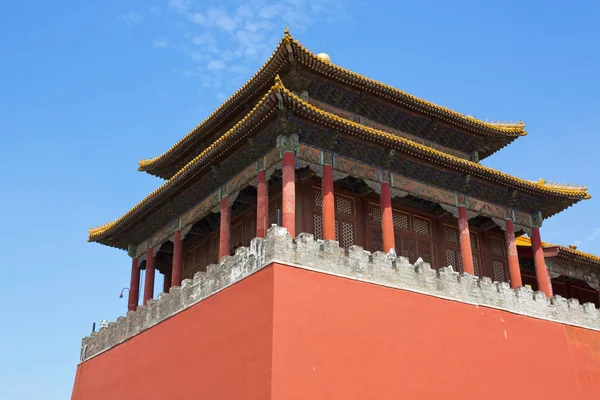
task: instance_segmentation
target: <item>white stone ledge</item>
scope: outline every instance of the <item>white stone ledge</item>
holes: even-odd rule
[[[223,257],[220,264],[207,266],[207,272],[197,272],[192,279],[183,280],[181,287],[172,287],[169,293],[161,293],[156,300],[151,300],[97,332],[82,340],[81,363],[117,345],[249,276],[274,262],[337,276],[479,306],[484,306],[522,315],[600,331],[600,310],[596,309],[593,303],[579,304],[578,300],[553,296],[549,299],[541,292],[522,287],[512,290],[506,282],[493,282],[488,278],[478,278],[467,274],[455,272],[450,266],[436,271],[420,260],[411,265],[405,257],[391,257],[381,252],[370,253],[357,246],[352,246],[347,250],[340,248],[336,241],[316,241],[312,235],[303,233],[293,240],[285,228],[274,226],[269,229],[265,239],[253,238],[250,247],[237,248],[234,256]]]

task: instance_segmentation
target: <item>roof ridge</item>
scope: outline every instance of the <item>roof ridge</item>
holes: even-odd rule
[[[317,63],[321,63],[323,66],[333,68],[370,83],[387,89],[417,103],[430,106],[440,112],[449,114],[456,118],[466,119],[475,124],[483,127],[487,127],[497,131],[500,128],[505,128],[504,131],[498,133],[508,133],[513,130],[517,131],[523,136],[528,133],[524,130],[525,123],[512,123],[506,124],[506,120],[504,123],[490,123],[476,118],[470,115],[463,114],[443,106],[428,101],[385,83],[365,76],[330,62],[326,62],[320,59],[298,41],[290,35],[289,37],[296,46],[306,53],[312,56]]]

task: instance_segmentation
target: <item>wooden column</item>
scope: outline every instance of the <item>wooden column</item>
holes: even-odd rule
[[[459,206],[458,209],[459,218],[458,220],[460,243],[461,253],[463,272],[473,275],[475,275],[474,268],[471,244],[467,213],[465,206]]]
[[[221,200],[220,217],[220,226],[219,249],[219,263],[224,255],[225,256],[230,255],[230,234],[231,216],[231,212],[227,196],[223,196]]]
[[[295,212],[295,152],[291,151],[285,151],[283,154],[283,169],[282,173],[283,177],[282,188],[282,226],[288,230],[289,234],[293,237],[295,237],[295,221],[296,217]]]
[[[547,297],[552,296],[552,287],[550,277],[545,263],[539,227],[535,226],[532,229],[532,249],[534,262],[537,281],[539,290],[545,293]]]
[[[323,240],[336,240],[335,231],[335,204],[334,197],[333,174],[332,166],[327,164],[323,165],[322,188],[322,210],[323,232]]]
[[[510,278],[510,283],[512,288],[516,288],[522,286],[522,281],[520,268],[515,237],[513,221],[510,219],[506,219],[505,222],[506,227],[505,232],[505,239],[507,251],[507,259]]]
[[[144,289],[143,304],[146,304],[148,300],[153,298],[154,285],[155,277],[155,259],[153,253],[153,249],[149,248],[147,252],[146,263],[146,274],[145,278]]]
[[[256,232],[256,236],[260,238],[264,238],[269,225],[268,216],[268,205],[269,201],[268,192],[268,184],[266,180],[266,174],[264,169],[262,169],[258,172],[257,185],[257,211]]]
[[[132,260],[132,265],[130,285],[129,289],[128,304],[128,311],[134,311],[137,309],[139,296],[140,272],[138,264],[138,259],[134,257]]]
[[[382,219],[383,250],[386,254],[393,250],[395,254],[395,242],[392,211],[391,202],[391,191],[389,182],[381,182],[381,189],[380,200]]]
[[[169,270],[165,271],[163,278],[163,291],[164,293],[168,293],[171,287],[171,278],[172,274],[171,271],[167,271]]]
[[[170,285],[172,287],[180,287],[182,279],[182,270],[183,248],[183,241],[181,235],[181,230],[177,230],[175,233],[173,242],[174,244],[174,250],[172,262],[171,280]]]

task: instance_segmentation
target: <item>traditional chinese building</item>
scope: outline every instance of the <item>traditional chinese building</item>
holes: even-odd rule
[[[530,386],[547,385],[531,394],[592,393],[600,387],[600,321],[598,287],[600,259],[571,248],[549,245],[541,241],[540,228],[544,220],[589,197],[586,187],[561,185],[518,178],[479,164],[485,158],[527,133],[523,123],[490,123],[441,107],[336,65],[326,54],[313,55],[287,32],[268,61],[242,88],[162,155],[140,162],[139,169],[166,181],[117,220],[89,231],[89,241],[128,251],[132,259],[128,315],[84,341],[72,399],[118,398],[144,392],[144,398],[189,398],[196,378],[207,398],[454,398],[471,398],[492,385],[510,381],[513,373],[527,374]],[[452,388],[468,368],[481,375],[471,389]],[[557,390],[542,363],[570,374]],[[428,384],[429,371],[448,376],[448,383],[435,388]],[[407,361],[412,367],[405,391],[393,376],[401,376]],[[155,300],[156,271],[164,276],[164,292]],[[515,368],[510,359],[526,349],[531,357]],[[426,341],[441,343],[447,348],[427,351]],[[567,361],[560,358],[575,347],[582,351]],[[389,376],[391,386],[382,383],[390,367],[399,368]],[[468,346],[482,346],[478,356],[468,353]],[[527,393],[527,385],[518,384],[515,393]],[[115,362],[124,364],[123,371],[113,374]],[[585,374],[586,383],[574,378]]]

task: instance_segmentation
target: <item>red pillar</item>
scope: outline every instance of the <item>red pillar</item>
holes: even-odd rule
[[[168,293],[170,289],[171,285],[171,275],[172,275],[170,271],[165,271],[165,272],[163,276],[163,291],[164,293]]]
[[[153,298],[154,285],[155,275],[155,259],[153,253],[153,249],[149,248],[147,253],[146,266],[146,274],[145,278],[144,291],[143,304],[147,304],[147,301]]]
[[[322,190],[322,210],[323,232],[323,240],[336,240],[335,231],[335,212],[334,197],[333,174],[332,165],[323,165]]]
[[[258,173],[257,194],[257,207],[256,236],[262,238],[266,237],[266,231],[268,228],[268,184],[266,181],[266,174],[264,170],[260,170]]]
[[[552,288],[549,274],[545,263],[541,239],[540,234],[539,227],[532,227],[532,247],[536,276],[539,290],[545,293],[547,297],[552,296]]]
[[[230,255],[230,228],[231,216],[229,204],[227,196],[221,199],[220,222],[220,233],[219,256],[219,262],[223,256]]]
[[[473,275],[475,275],[474,268],[471,244],[467,213],[465,206],[459,206],[458,208],[459,218],[458,222],[459,230],[461,253],[462,260],[463,272]]]
[[[174,251],[172,263],[171,280],[170,287],[178,286],[177,287],[181,286],[182,274],[183,243],[181,236],[181,230],[176,230],[174,237]]]
[[[128,301],[128,311],[134,311],[137,309],[139,296],[140,270],[138,264],[138,259],[133,257],[132,261],[132,265],[131,276]]]
[[[382,217],[382,225],[383,247],[384,253],[389,253],[390,250],[395,249],[395,243],[393,222],[391,202],[391,194],[389,182],[381,182],[381,193],[380,198]]]
[[[506,227],[505,234],[505,238],[507,249],[507,257],[510,279],[510,283],[512,288],[516,288],[522,286],[522,281],[515,238],[514,229],[514,225],[511,219],[507,219],[505,222]]]
[[[283,177],[282,208],[282,226],[287,229],[287,230],[292,237],[295,237],[295,153],[290,151],[283,152],[283,169],[282,173]]]

